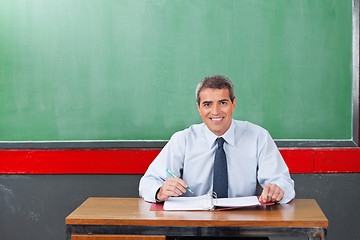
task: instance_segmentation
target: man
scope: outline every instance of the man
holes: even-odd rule
[[[195,124],[184,130],[174,134],[166,145],[149,167],[147,171],[140,181],[139,194],[148,202],[164,201],[173,196],[197,196],[206,194],[212,191],[218,193],[224,190],[220,197],[238,197],[255,195],[257,182],[264,188],[259,199],[264,202],[272,201],[286,203],[295,197],[294,183],[290,176],[288,169],[269,133],[264,129],[251,123],[231,119],[236,106],[236,101],[233,84],[226,76],[214,75],[203,79],[197,86],[196,93],[198,110],[203,120],[203,124]],[[172,171],[176,178],[171,177],[165,169]],[[220,188],[215,189],[218,181],[221,181]],[[189,186],[193,193],[186,190]],[[218,180],[220,175],[222,179]]]

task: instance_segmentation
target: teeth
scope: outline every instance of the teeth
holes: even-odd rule
[[[221,121],[223,119],[221,118],[212,118],[213,121]]]

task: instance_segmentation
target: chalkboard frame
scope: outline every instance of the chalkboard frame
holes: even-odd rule
[[[353,17],[352,18],[352,56],[353,60],[352,73],[352,129],[352,138],[348,140],[275,140],[278,147],[294,147],[298,148],[321,147],[359,147],[359,0],[352,0],[353,9],[352,12]],[[0,141],[0,149],[153,149],[164,147],[167,141],[159,140],[132,140],[130,141],[126,140],[108,141],[102,140],[100,141]]]

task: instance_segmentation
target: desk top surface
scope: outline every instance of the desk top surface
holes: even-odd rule
[[[329,222],[314,199],[295,199],[287,204],[279,204],[271,206],[261,206],[236,209],[225,211],[150,211],[151,203],[146,202],[140,198],[89,198],[69,215],[65,221],[67,225],[130,225],[175,226],[248,226],[293,227],[327,227]]]

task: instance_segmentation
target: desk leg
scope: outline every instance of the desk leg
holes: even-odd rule
[[[314,238],[317,238],[321,240],[326,240],[326,229],[322,230],[320,230],[314,233],[313,237],[309,237],[309,240],[314,240]]]

